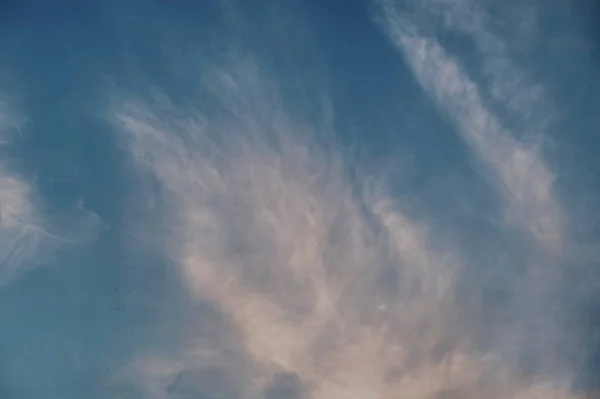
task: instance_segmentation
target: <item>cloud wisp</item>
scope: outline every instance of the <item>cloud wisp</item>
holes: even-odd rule
[[[0,283],[6,283],[28,266],[35,256],[43,234],[36,224],[38,216],[35,208],[30,199],[30,186],[19,177],[0,167],[0,246],[1,260]]]
[[[3,157],[0,161],[0,287],[13,281],[35,266],[48,263],[55,252],[69,245],[90,241],[97,236],[103,224],[96,214],[83,208],[82,203],[77,204],[76,209],[63,215],[64,223],[51,222],[45,212],[49,210],[45,202],[37,189],[34,178],[29,178],[17,171],[10,160],[14,158],[11,153],[13,141],[23,134],[25,119],[12,108],[9,101],[0,101],[0,150]]]
[[[26,269],[32,266],[35,262],[41,243],[44,239],[45,232],[40,223],[40,216],[37,209],[34,190],[26,180],[11,170],[5,161],[0,161],[0,285],[6,284]],[[10,141],[10,136],[18,125],[14,113],[10,108],[8,103],[4,101],[0,105],[0,136],[3,140],[2,145],[7,145]]]
[[[536,105],[535,99],[539,97],[539,89],[532,85],[527,85],[520,71],[503,51],[503,42],[483,28],[482,16],[475,6],[465,1],[442,2],[426,1],[421,4],[420,12],[403,12],[392,2],[383,2],[384,25],[392,40],[401,52],[422,87],[435,101],[445,116],[453,122],[459,135],[470,147],[478,159],[482,161],[492,182],[506,203],[505,210],[508,223],[526,231],[546,249],[559,251],[564,242],[563,231],[564,216],[553,193],[553,175],[536,148],[519,141],[511,131],[503,125],[501,118],[487,103],[481,88],[466,72],[459,57],[449,54],[433,34],[422,33],[428,20],[421,13],[444,15],[450,29],[458,27],[471,34],[478,45],[487,69],[492,70],[494,65],[504,65],[505,73],[491,72],[492,96],[505,104],[520,96],[522,99],[516,109],[527,115]],[[539,123],[531,123],[525,128],[535,133],[539,131]]]
[[[524,232],[531,242],[529,250],[534,256],[527,263],[521,282],[514,287],[512,307],[522,310],[515,323],[519,335],[530,336],[532,346],[539,345],[538,356],[540,362],[552,368],[560,363],[565,381],[571,380],[577,372],[577,361],[561,359],[561,340],[572,340],[564,313],[555,299],[564,287],[566,257],[578,245],[569,238],[568,212],[562,207],[555,189],[553,171],[542,155],[541,145],[552,108],[550,100],[541,86],[535,83],[510,55],[520,51],[512,40],[501,36],[488,10],[476,1],[462,0],[440,1],[433,0],[415,3],[380,1],[379,22],[412,71],[414,77],[436,105],[442,116],[452,124],[456,133],[467,145],[483,174],[501,198],[505,228]],[[474,51],[464,51],[465,41],[459,52],[457,43],[452,44],[449,37],[467,37],[474,46]],[[516,343],[511,338],[508,343],[496,343],[502,351],[514,352]],[[535,28],[534,19],[528,19],[522,24],[533,32]],[[524,45],[534,40],[532,33],[519,38]],[[530,18],[535,16],[535,3],[528,4]],[[513,327],[501,334],[512,336]],[[505,12],[511,14],[511,5],[507,4]],[[473,67],[475,58],[481,68]],[[562,298],[563,303],[569,302],[570,298]]]
[[[176,350],[138,353],[125,373],[149,398],[161,398],[189,394],[247,398],[301,397],[318,399],[459,398],[572,398],[550,380],[525,376],[494,347],[483,351],[472,339],[476,325],[465,323],[465,309],[456,296],[457,282],[464,265],[461,253],[429,226],[402,211],[402,199],[389,196],[380,181],[366,176],[350,177],[345,168],[348,159],[339,146],[322,144],[321,137],[330,137],[330,125],[304,121],[279,99],[277,83],[265,77],[252,58],[214,66],[209,86],[199,87],[198,104],[183,111],[164,94],[113,97],[109,118],[125,139],[130,156],[143,173],[154,177],[164,196],[167,252],[193,299],[212,304],[219,316],[215,322],[198,313],[196,333],[180,341]],[[448,80],[438,76],[439,49],[412,37],[404,44],[423,79],[431,78],[444,106],[457,108],[461,133],[497,177],[498,187],[517,226],[529,232],[543,251],[555,251],[562,243],[559,210],[551,195],[551,176],[539,159],[494,125],[494,117],[476,103],[475,88],[458,89],[459,105],[453,103],[455,77],[463,78],[456,66],[446,64]],[[481,124],[492,126],[483,134],[479,129]],[[531,174],[540,181],[533,185]]]
[[[157,177],[171,206],[171,253],[189,290],[200,299],[212,302],[235,327],[240,359],[229,360],[227,366],[238,370],[237,381],[247,381],[243,397],[265,391],[277,376],[289,375],[289,381],[297,381],[306,397],[322,398],[389,397],[400,389],[417,398],[445,383],[435,377],[447,372],[469,375],[451,360],[433,361],[434,351],[444,351],[446,337],[446,307],[452,307],[452,278],[459,261],[448,252],[438,252],[426,226],[405,216],[381,190],[355,190],[366,182],[353,182],[344,175],[342,155],[318,146],[315,139],[323,127],[293,124],[277,99],[276,91],[250,61],[230,68],[224,68],[216,85],[218,99],[231,117],[223,120],[205,114],[179,115],[164,99],[158,103],[139,98],[118,105],[113,120],[128,135],[132,157]],[[155,367],[146,359],[139,364],[152,375],[164,373],[165,385],[172,384],[188,368],[200,370],[223,363],[227,349],[210,343],[185,349],[186,355],[170,364]],[[257,115],[249,105],[228,100],[250,96],[259,100],[258,106],[269,114]],[[244,85],[239,79],[250,75],[259,84],[252,93],[236,92]],[[157,398],[169,387],[153,388]],[[458,353],[453,361],[464,361]]]

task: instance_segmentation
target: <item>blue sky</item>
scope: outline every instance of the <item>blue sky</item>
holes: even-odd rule
[[[598,240],[600,91],[598,3],[593,0],[482,1],[478,0],[268,1],[13,1],[0,4],[0,397],[9,399],[132,398],[370,399],[533,398],[569,399],[593,397],[600,388],[600,281]]]

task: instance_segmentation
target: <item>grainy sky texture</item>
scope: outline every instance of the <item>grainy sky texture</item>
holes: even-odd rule
[[[595,0],[373,0],[322,1],[0,0],[0,399],[600,399],[600,134],[600,4]]]

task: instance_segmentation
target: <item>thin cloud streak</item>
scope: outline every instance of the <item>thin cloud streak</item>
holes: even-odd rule
[[[265,93],[257,106],[275,113],[257,120],[253,110],[226,102],[222,104],[236,117],[222,125],[212,123],[209,115],[190,116],[183,120],[162,119],[164,109],[155,111],[141,99],[116,108],[115,123],[130,136],[132,157],[157,176],[169,199],[174,227],[173,257],[181,266],[182,279],[199,299],[213,302],[237,328],[244,351],[252,366],[245,370],[251,391],[260,390],[278,373],[289,373],[298,377],[313,398],[391,397],[401,379],[387,374],[409,367],[405,372],[417,379],[430,378],[404,364],[411,355],[429,364],[431,347],[443,339],[441,304],[451,298],[451,277],[456,268],[449,256],[438,254],[430,244],[427,229],[400,212],[388,196],[367,191],[360,195],[353,194],[353,183],[343,177],[341,157],[323,151],[306,135],[319,134],[318,127],[293,126],[279,104],[268,102],[273,98],[265,81],[260,88]],[[220,98],[230,98],[228,90],[242,86],[229,84],[240,76],[224,74],[227,78],[219,89]],[[417,340],[414,323],[429,323],[428,340]],[[380,286],[382,273],[390,273],[387,290]],[[195,359],[196,367],[210,365],[210,359]],[[206,136],[219,136],[220,145],[208,140]]]
[[[553,176],[537,150],[520,142],[504,127],[496,114],[486,107],[477,84],[473,81],[463,69],[458,59],[449,55],[435,38],[419,35],[420,26],[416,25],[406,16],[399,13],[391,3],[385,3],[385,24],[394,44],[399,48],[420,84],[439,106],[444,115],[454,123],[459,134],[487,167],[491,180],[506,202],[507,223],[526,231],[547,250],[559,251],[564,244],[564,215],[553,193]],[[497,86],[512,92],[507,86],[512,82],[502,86],[502,76],[497,76],[495,82]],[[506,97],[514,98],[512,93]]]
[[[32,266],[44,234],[43,230],[39,225],[39,218],[38,211],[34,203],[34,194],[31,186],[21,177],[9,169],[5,162],[0,162],[0,285],[4,285],[12,280],[26,269]],[[9,137],[16,124],[16,120],[7,103],[3,102],[0,107],[0,137],[6,140],[1,144],[6,144],[10,141]]]
[[[262,397],[285,376],[296,383],[294,396],[318,399],[411,398],[539,398],[572,398],[567,392],[527,379],[493,352],[480,352],[470,340],[474,326],[460,323],[461,309],[456,297],[457,278],[463,266],[459,250],[453,249],[427,225],[402,213],[400,204],[366,176],[350,180],[344,173],[344,154],[316,144],[329,125],[302,124],[278,100],[276,86],[259,73],[253,63],[245,60],[218,67],[210,86],[211,97],[226,114],[216,116],[203,110],[203,102],[187,114],[178,110],[165,96],[141,97],[115,96],[110,108],[110,119],[125,137],[131,156],[143,175],[150,172],[164,193],[168,253],[193,298],[211,303],[224,319],[225,333],[200,332],[167,353],[142,352],[135,357],[125,373],[150,398],[163,398],[174,392],[217,395],[227,391],[231,397],[249,398]],[[524,187],[518,171],[500,170],[517,212],[528,206],[547,205],[545,197]],[[493,146],[472,127],[468,134],[494,168],[517,150],[509,138],[496,139],[505,149],[499,155],[492,152]],[[532,230],[544,245],[555,246],[554,226],[543,225]],[[254,102],[243,103],[236,99],[252,97]],[[243,92],[249,80],[252,92]]]
[[[33,183],[13,169],[7,159],[0,159],[0,287],[9,284],[33,268],[49,261],[52,254],[58,250],[71,245],[90,241],[97,237],[104,226],[97,214],[83,208],[83,202],[78,202],[75,209],[65,215],[65,223],[50,223],[43,211],[44,201]],[[15,139],[14,132],[22,134],[24,118],[18,115],[5,100],[0,103],[0,150],[9,155],[11,142]]]
[[[560,357],[561,343],[570,334],[561,321],[565,318],[551,298],[561,290],[562,264],[565,255],[573,245],[568,236],[567,213],[560,205],[553,187],[554,177],[537,146],[520,141],[517,137],[535,137],[539,142],[547,119],[539,110],[549,110],[548,101],[542,98],[543,89],[530,82],[525,73],[509,58],[508,43],[486,29],[486,16],[475,2],[466,1],[424,1],[409,7],[400,2],[380,1],[382,26],[411,69],[417,81],[437,106],[441,114],[454,125],[455,130],[468,146],[482,167],[483,173],[502,199],[506,226],[524,231],[533,239],[530,251],[536,255],[527,265],[526,273],[514,290],[512,305],[518,321],[512,326],[501,326],[503,338],[495,344],[499,352],[519,356],[520,340],[534,341],[541,362],[553,368],[560,363],[565,380],[571,380],[578,364],[564,364]],[[483,68],[484,83],[479,84],[458,56],[451,55],[438,38],[438,33],[448,31],[468,34],[476,45]],[[497,111],[499,106],[508,111],[508,115],[521,117],[516,131],[512,131],[502,114]],[[440,23],[432,26],[432,18]]]

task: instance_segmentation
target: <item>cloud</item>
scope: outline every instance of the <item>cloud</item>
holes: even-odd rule
[[[429,244],[427,229],[400,212],[388,196],[367,190],[361,194],[354,193],[355,184],[344,177],[342,155],[315,144],[320,127],[295,125],[277,100],[276,91],[251,61],[219,70],[220,80],[212,80],[213,90],[231,117],[222,121],[198,110],[196,114],[172,119],[175,109],[163,100],[158,106],[139,98],[116,106],[113,121],[128,135],[132,157],[158,178],[169,204],[172,255],[189,290],[201,300],[211,301],[236,328],[243,361],[231,360],[225,366],[246,362],[249,366],[241,371],[251,390],[277,391],[280,383],[270,381],[278,375],[289,375],[306,390],[307,397],[377,397],[391,394],[394,383],[385,382],[394,368],[400,369],[412,352],[423,352],[425,358],[443,335],[440,309],[449,297],[454,264],[450,256],[437,253]],[[206,368],[223,361],[212,341],[202,348],[187,348],[183,359],[149,368],[148,373],[166,377],[163,387],[189,368]],[[406,336],[405,340],[416,340],[413,323],[431,324],[429,343],[406,342],[391,336],[391,329]],[[244,104],[230,99],[252,96],[257,102]],[[250,75],[252,84],[252,92],[239,92]],[[404,301],[395,297],[406,290]],[[145,368],[154,363],[141,361]],[[259,108],[267,114],[254,113]]]
[[[581,335],[568,326],[569,309],[578,309],[582,302],[565,297],[565,267],[577,245],[569,233],[569,209],[560,202],[555,183],[555,171],[544,153],[545,130],[553,104],[547,93],[516,60],[516,45],[502,32],[488,27],[492,16],[468,1],[426,1],[407,3],[380,2],[382,27],[438,110],[475,162],[471,165],[486,178],[480,183],[491,187],[504,220],[480,234],[485,247],[506,255],[510,262],[473,256],[475,244],[463,248],[434,225],[437,209],[421,209],[421,219],[404,202],[415,195],[388,186],[387,169],[372,176],[342,145],[331,121],[335,104],[313,117],[314,105],[286,95],[287,74],[269,64],[269,55],[249,55],[252,51],[223,51],[218,55],[195,48],[186,59],[166,54],[179,71],[194,71],[172,86],[187,88],[181,97],[159,79],[150,82],[151,91],[132,84],[112,93],[108,115],[132,160],[141,186],[156,184],[161,194],[152,200],[161,215],[148,215],[147,243],[174,268],[191,303],[207,305],[214,313],[182,307],[188,313],[156,347],[140,349],[118,377],[132,382],[144,397],[157,398],[195,396],[254,398],[286,396],[308,398],[578,398],[575,386],[581,362]],[[534,43],[535,29],[527,30],[536,17],[533,8],[520,30]],[[494,264],[504,266],[499,281],[482,281]],[[468,199],[471,194],[463,187],[454,187],[456,197]],[[457,45],[473,46],[463,59]],[[323,86],[317,87],[320,99],[329,97]]]
[[[211,303],[220,317],[210,319],[200,313],[185,328],[194,331],[168,349],[144,350],[136,355],[123,374],[149,398],[161,398],[191,395],[219,397],[272,397],[279,391],[295,397],[320,399],[387,398],[573,398],[557,381],[524,375],[496,344],[483,351],[473,340],[476,325],[468,321],[455,291],[464,263],[460,251],[425,223],[402,211],[402,199],[389,196],[384,177],[349,176],[346,167],[350,160],[340,146],[320,139],[331,136],[330,124],[304,120],[280,100],[277,83],[265,76],[253,58],[242,58],[202,70],[211,78],[209,87],[197,86],[197,103],[180,108],[164,94],[114,96],[108,113],[142,176],[149,174],[156,180],[164,196],[167,252],[192,300]],[[425,68],[422,78],[433,79],[432,90],[457,111],[462,134],[497,177],[499,190],[516,225],[530,233],[544,250],[561,246],[559,211],[550,192],[551,177],[538,158],[496,126],[493,117],[477,103],[474,91],[438,49],[419,39],[410,38],[403,42],[418,68]],[[433,61],[448,69],[445,81]],[[522,334],[520,322],[513,326],[514,339]],[[492,127],[482,133],[481,124]]]
[[[58,217],[51,223],[43,211],[45,204],[35,185],[35,180],[17,172],[9,161],[12,142],[16,139],[15,131],[21,134],[25,119],[11,108],[11,104],[5,100],[0,102],[0,150],[7,156],[0,161],[0,287],[11,282],[39,264],[48,263],[50,255],[69,245],[88,241],[96,237],[103,225],[98,216],[94,213],[84,209],[82,203],[78,203],[74,209],[62,216],[65,222],[57,223]]]
[[[548,250],[559,251],[564,244],[564,215],[553,192],[553,174],[544,161],[538,148],[519,141],[505,125],[503,120],[486,102],[479,85],[471,78],[458,57],[450,55],[433,34],[428,35],[420,34],[429,19],[412,17],[412,13],[403,13],[391,2],[383,2],[385,27],[394,43],[402,53],[418,81],[439,107],[444,116],[453,122],[459,135],[470,147],[477,158],[481,160],[491,181],[505,201],[506,222],[525,231]],[[458,27],[471,34],[481,51],[484,64],[491,72],[492,96],[525,114],[529,113],[536,105],[540,90],[526,82],[523,74],[506,54],[504,43],[484,28],[484,18],[476,6],[468,2],[457,1],[445,2],[422,2],[423,12],[435,14],[442,13],[449,28]],[[531,123],[525,127],[538,135],[540,126]]]
[[[36,211],[30,200],[30,188],[27,183],[5,170],[0,169],[0,248],[2,268],[0,274],[0,282],[5,283],[11,279],[32,261],[37,251],[42,236],[39,227],[35,225],[37,217]]]
[[[506,228],[524,232],[529,238],[528,251],[530,255],[520,279],[511,289],[511,314],[517,319],[509,326],[500,324],[495,327],[508,339],[500,338],[494,343],[496,353],[511,353],[510,357],[530,356],[537,352],[538,363],[561,369],[558,373],[569,383],[576,379],[581,360],[565,360],[563,349],[580,345],[568,326],[566,307],[576,308],[590,299],[588,295],[581,303],[569,296],[568,267],[573,261],[573,253],[584,256],[570,232],[569,210],[561,204],[555,183],[555,173],[543,154],[543,144],[547,136],[546,132],[556,110],[548,90],[532,79],[526,68],[517,61],[519,53],[526,54],[535,45],[537,32],[536,20],[539,10],[534,1],[520,4],[527,10],[517,9],[511,3],[491,10],[478,2],[466,0],[435,1],[411,2],[380,1],[378,19],[381,26],[410,68],[416,80],[431,99],[442,116],[453,125],[455,132],[467,145],[481,172],[499,195]],[[517,343],[524,338],[527,344]],[[552,370],[548,373],[558,379]],[[537,348],[532,352],[525,348]]]
[[[37,208],[35,204],[35,195],[32,188],[25,179],[10,170],[3,161],[0,166],[0,285],[5,284],[31,265],[37,254],[44,232],[38,223],[40,222]],[[9,109],[8,105],[5,101],[0,104],[0,135],[3,139],[3,146],[8,143],[12,128],[16,127],[14,115]]]

